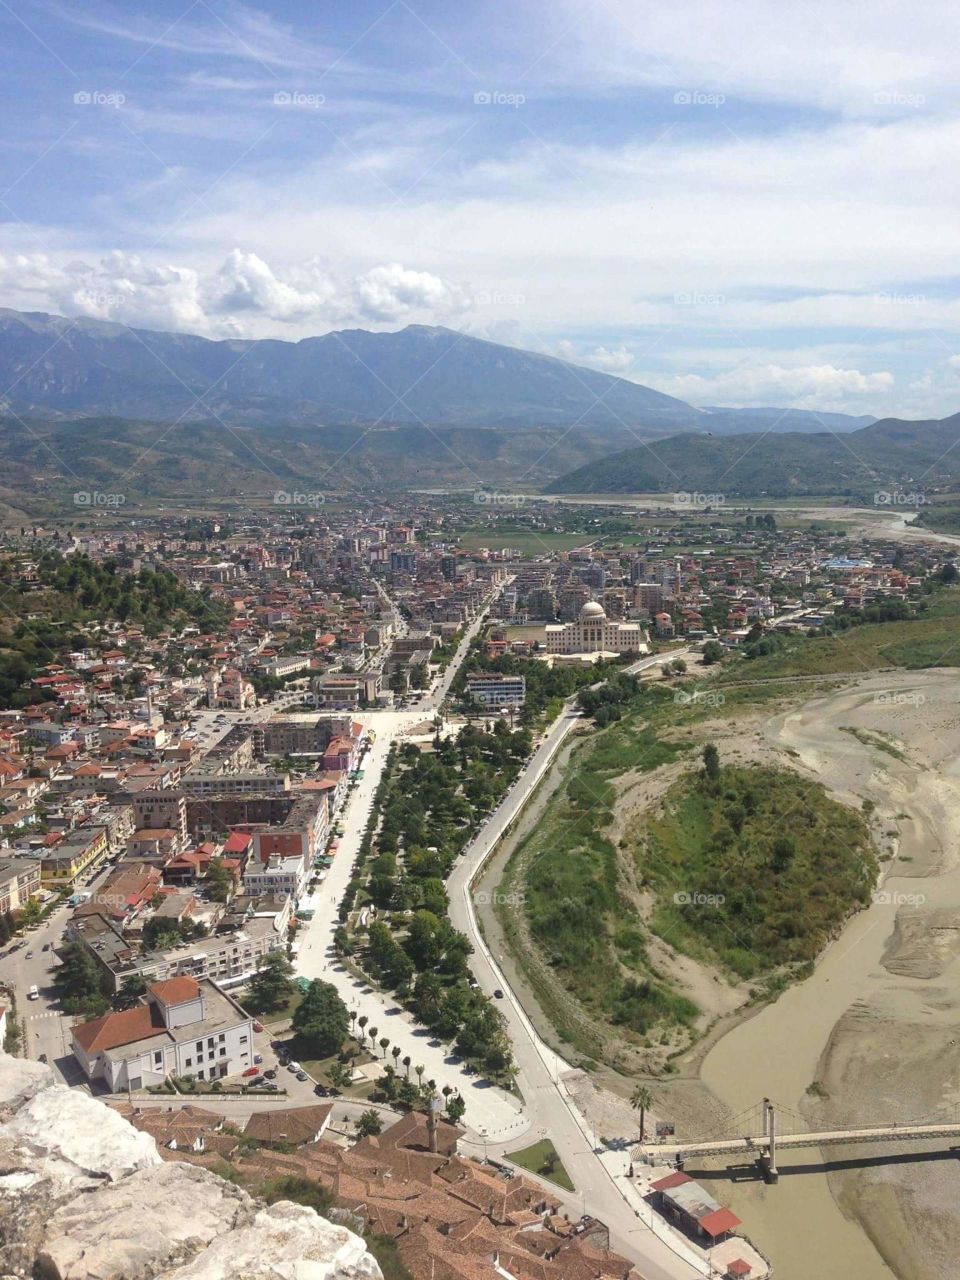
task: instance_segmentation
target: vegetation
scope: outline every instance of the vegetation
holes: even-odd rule
[[[296,990],[293,978],[293,966],[283,953],[276,951],[264,956],[258,969],[248,984],[246,1003],[253,1013],[272,1013],[282,1008],[289,1003]]]
[[[319,980],[313,980],[302,1000],[295,1010],[292,1021],[298,1053],[305,1057],[322,1058],[338,1052],[347,1038],[350,1022],[347,1008],[333,985]]]
[[[636,853],[639,880],[656,893],[657,903],[651,922],[652,929],[680,949],[711,960],[741,978],[752,978],[782,966],[810,964],[852,909],[867,904],[878,867],[863,816],[830,799],[821,786],[788,771],[758,766],[720,766],[709,745],[704,752],[704,770],[683,776],[668,793],[659,815],[650,819]]]
[[[538,1175],[569,1191],[574,1191],[574,1184],[561,1161],[555,1148],[549,1139],[544,1139],[539,1142],[518,1152],[511,1152],[507,1157],[511,1162],[528,1171]]]
[[[54,986],[65,1013],[94,1019],[109,1010],[109,1002],[103,992],[103,972],[85,947],[78,941],[62,947],[61,962],[54,975]]]

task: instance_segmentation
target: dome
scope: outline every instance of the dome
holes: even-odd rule
[[[595,601],[585,603],[581,610],[580,617],[581,621],[599,621],[604,620],[606,616],[603,607]]]

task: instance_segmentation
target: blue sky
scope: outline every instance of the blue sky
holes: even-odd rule
[[[224,0],[0,1],[2,132],[0,136],[0,304],[207,334],[295,338],[336,328],[438,323],[587,363],[703,404],[787,404],[860,413],[940,416],[960,410],[960,287],[955,260],[960,102],[953,63],[953,14],[945,3],[742,3],[530,2],[410,0],[253,4]]]

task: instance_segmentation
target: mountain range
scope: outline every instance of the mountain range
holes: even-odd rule
[[[699,492],[741,497],[840,494],[867,497],[875,490],[911,488],[918,492],[960,482],[960,413],[940,420],[909,421],[889,417],[848,433],[823,432],[757,433],[725,437],[684,435],[621,451],[561,475],[549,488],[556,493],[618,493]]]
[[[166,422],[188,418],[262,427],[409,424],[462,428],[507,429],[562,427],[585,437],[597,432],[627,441],[707,429],[719,434],[750,430],[817,429],[817,416],[794,409],[703,410],[640,384],[552,357],[499,344],[441,327],[411,325],[396,332],[342,331],[292,342],[269,339],[213,340],[194,335],[133,328],[118,323],[0,309],[0,406],[22,416],[42,418],[112,417]],[[832,429],[855,429],[868,420],[834,415]]]

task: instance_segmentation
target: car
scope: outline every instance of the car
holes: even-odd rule
[[[504,992],[498,988],[493,991],[494,998],[499,999],[504,999]]]
[[[28,950],[26,954],[26,959],[32,959],[34,954],[32,950]]]
[[[308,1078],[307,1073],[302,1070],[298,1070],[296,1074],[297,1081],[305,1082]]]
[[[258,1033],[262,1033],[264,1029],[262,1024],[258,1021],[254,1021],[253,1026],[254,1031]]]
[[[40,1063],[47,1064],[48,1062],[48,1055],[45,1053],[40,1053],[38,1056],[38,1060]]]
[[[298,1062],[291,1060],[287,1065],[287,1070],[290,1072],[295,1074],[301,1070],[300,1064]]]
[[[315,1085],[314,1090],[315,1095],[322,1097],[328,1096],[328,1089],[322,1084],[319,1083]]]
[[[274,1082],[267,1081],[264,1086],[264,1090],[271,1092],[278,1092],[278,1087]]]
[[[258,1067],[252,1066],[242,1071],[242,1076],[245,1077],[258,1076],[260,1073]]]
[[[50,950],[52,945],[49,941],[43,944],[42,951],[46,952]]]
[[[28,989],[28,999],[32,1001],[39,999],[39,988],[34,984]]]
[[[249,1082],[252,1087],[263,1087],[267,1082],[262,1074],[257,1074]]]
[[[264,1076],[269,1080],[275,1079],[277,1075],[277,1068],[269,1068],[263,1072]]]

